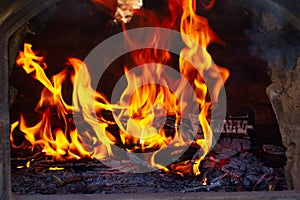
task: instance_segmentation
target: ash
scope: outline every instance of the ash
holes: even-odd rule
[[[284,153],[281,148],[271,145],[267,145],[259,147],[254,147],[251,143],[251,139],[246,137],[232,137],[232,135],[225,135],[220,138],[215,146],[212,150],[201,163],[201,175],[196,177],[192,176],[182,177],[176,174],[157,171],[146,173],[123,173],[115,169],[109,168],[104,165],[99,161],[93,160],[77,162],[57,163],[48,160],[41,160],[33,162],[29,168],[17,169],[21,161],[12,161],[12,191],[17,194],[72,194],[76,193],[85,194],[129,193],[187,192],[204,192],[215,191],[219,192],[248,191],[262,191],[287,190],[283,169],[285,160]],[[52,171],[48,168],[52,167]],[[60,170],[53,170],[63,168]]]

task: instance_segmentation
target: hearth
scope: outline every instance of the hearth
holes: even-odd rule
[[[4,114],[1,120],[1,155],[1,190],[3,199],[20,198],[40,198],[39,194],[86,194],[103,195],[119,193],[143,194],[150,193],[167,193],[169,198],[178,193],[183,194],[182,198],[195,198],[193,193],[210,192],[223,192],[220,198],[227,194],[232,198],[247,197],[246,191],[270,191],[253,193],[258,198],[276,194],[280,198],[297,198],[299,187],[298,175],[299,125],[298,64],[299,49],[297,45],[299,33],[299,21],[292,8],[279,1],[187,1],[197,3],[195,17],[189,8],[192,4],[183,6],[175,0],[157,1],[132,1],[124,11],[121,2],[80,0],[76,1],[50,1],[42,3],[33,0],[25,3],[17,1],[0,19],[2,24],[1,33],[1,85],[2,89],[1,108]],[[96,59],[89,57],[98,46],[108,38],[123,34],[126,29],[128,34],[121,37],[131,51],[121,53],[109,65],[97,84],[93,79],[100,74],[88,66]],[[164,46],[166,42],[155,38],[164,34],[170,36],[161,38],[171,43],[168,47],[160,46],[159,50],[148,50],[156,45],[140,49],[134,46],[154,42]],[[194,42],[184,37],[178,39],[175,32],[187,34],[199,43],[202,57],[193,57]],[[189,68],[195,62],[207,67],[210,60],[210,54],[213,61],[222,67],[212,64],[212,70],[204,67],[202,76],[198,77],[197,72]],[[91,99],[96,98],[95,113],[85,111],[91,105],[83,99],[85,95]],[[110,103],[118,92],[123,93],[121,101]],[[135,80],[133,93],[128,96],[130,79]],[[103,135],[95,129],[95,119],[105,131]],[[135,28],[145,28],[148,32],[134,32]],[[142,77],[147,83],[140,86],[138,77]],[[148,96],[141,98],[153,90],[157,97]],[[189,93],[190,86],[183,81],[189,82],[196,95]],[[75,88],[85,87],[85,89],[76,93]],[[164,32],[159,27],[167,28],[173,31]],[[182,22],[176,16],[187,16]],[[153,129],[157,131],[158,139],[152,134]],[[97,94],[89,96],[90,89]],[[156,63],[154,70],[148,70],[155,65],[146,63]],[[151,31],[148,26],[158,26]],[[220,102],[215,110],[215,100]],[[89,70],[92,82],[84,78],[89,77]],[[227,109],[226,113],[222,111],[224,104]],[[85,70],[82,60],[88,64]],[[130,106],[121,103],[128,100]],[[219,198],[213,193],[210,198]],[[184,76],[186,80],[180,80],[179,76]],[[154,107],[150,112],[149,103]],[[111,51],[108,45],[105,50]],[[218,69],[220,74],[213,73]],[[130,4],[134,10],[129,10]],[[162,76],[163,72],[169,76]]]

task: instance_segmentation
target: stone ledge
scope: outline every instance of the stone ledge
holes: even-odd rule
[[[111,199],[118,200],[137,200],[141,199],[156,200],[191,200],[189,199],[198,200],[221,200],[225,199],[232,200],[240,200],[238,199],[247,200],[281,200],[285,199],[296,200],[300,200],[300,192],[292,191],[278,191],[274,192],[227,192],[229,193],[223,192],[212,192],[206,193],[208,192],[196,193],[164,193],[142,194],[137,194],[133,193],[129,194],[91,194],[83,195],[85,194],[69,195],[13,195],[13,200],[66,200],[70,199],[75,200],[83,200],[81,199],[90,200],[96,200],[94,199],[101,200]]]

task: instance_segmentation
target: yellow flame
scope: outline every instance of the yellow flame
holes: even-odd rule
[[[204,152],[202,156],[195,159],[195,164],[193,167],[193,171],[195,175],[200,175],[199,167],[200,163],[208,152],[212,143],[212,134],[213,134],[208,122],[208,115],[211,103],[217,103],[220,90],[223,84],[229,76],[229,72],[227,69],[219,67],[217,69],[213,67],[213,62],[211,57],[207,51],[207,46],[212,42],[216,42],[223,43],[210,28],[207,19],[196,14],[196,0],[184,0],[182,5],[183,11],[181,21],[180,32],[189,37],[183,37],[183,40],[187,47],[181,50],[180,65],[180,72],[189,80],[193,82],[195,92],[197,96],[197,101],[200,107],[201,113],[200,111],[199,119],[204,135],[204,139],[199,139],[195,142],[202,148]],[[217,80],[211,92],[210,90],[210,100],[207,100],[208,90],[204,79],[213,79],[220,73],[223,80]],[[182,58],[189,58],[197,64],[197,66],[193,66]],[[200,45],[195,45],[194,41],[195,41]]]
[[[11,133],[18,125],[19,128],[24,134],[25,139],[30,142],[32,146],[32,151],[35,148],[39,149],[47,155],[52,156],[57,160],[60,161],[67,159],[77,159],[90,156],[90,152],[87,151],[81,141],[76,129],[72,129],[71,122],[68,118],[68,115],[72,114],[73,110],[72,106],[66,104],[62,96],[62,83],[67,79],[67,70],[64,70],[52,77],[52,81],[47,77],[44,71],[44,66],[48,66],[43,61],[43,57],[36,56],[32,49],[32,45],[28,44],[24,44],[24,52],[20,52],[19,56],[16,62],[18,65],[22,66],[27,73],[31,74],[33,78],[37,80],[44,85],[40,100],[34,110],[41,115],[41,119],[35,126],[28,126],[23,114],[20,115],[20,121],[14,122],[11,126]],[[62,127],[53,130],[51,123],[51,116],[55,114],[62,124]],[[11,140],[13,144],[13,138],[11,135]],[[53,107],[54,109],[56,113],[53,112]],[[76,72],[76,65],[74,69]],[[22,144],[19,148],[23,146]]]
[[[16,63],[44,86],[40,99],[34,111],[40,115],[40,121],[33,126],[28,126],[28,121],[21,112],[20,120],[12,123],[10,139],[14,148],[23,148],[25,144],[18,146],[14,145],[13,133],[17,126],[31,146],[31,150],[40,150],[57,161],[74,160],[87,157],[99,159],[104,159],[115,156],[112,149],[112,145],[120,145],[129,152],[150,152],[155,151],[151,157],[145,159],[154,167],[182,175],[187,174],[200,175],[199,166],[201,161],[210,149],[212,142],[212,131],[209,124],[209,112],[211,105],[217,103],[219,93],[222,86],[229,76],[229,71],[221,67],[215,67],[211,57],[206,49],[211,42],[223,43],[210,28],[207,19],[196,14],[196,0],[168,0],[169,16],[160,19],[153,12],[154,19],[150,22],[154,25],[168,28],[172,28],[180,18],[180,32],[187,37],[181,37],[186,46],[180,51],[179,71],[192,86],[196,95],[196,100],[192,99],[190,101],[196,101],[200,111],[198,118],[204,134],[203,138],[195,141],[198,146],[203,149],[203,154],[195,159],[195,164],[188,162],[173,164],[167,167],[155,162],[155,156],[167,146],[171,144],[175,149],[173,153],[178,153],[180,147],[186,145],[186,139],[177,127],[181,118],[186,117],[183,112],[191,103],[183,100],[182,96],[192,96],[185,89],[185,84],[169,77],[162,77],[164,64],[170,61],[171,57],[170,52],[154,49],[146,49],[132,52],[132,56],[136,64],[154,63],[142,68],[142,74],[129,73],[128,67],[124,66],[125,75],[128,84],[117,104],[110,104],[106,97],[92,88],[90,75],[86,64],[77,58],[69,58],[68,63],[71,67],[67,68],[50,78],[45,74],[44,70],[47,66],[43,56],[37,56],[30,44],[24,44],[24,51],[20,52]],[[155,120],[166,116],[175,116],[175,126],[173,135],[167,134],[161,125],[155,124]],[[70,80],[73,85],[73,105],[68,105],[63,98],[62,86],[66,80]],[[90,129],[78,130],[74,125],[74,120],[72,115],[81,115],[83,123],[90,125]],[[161,38],[159,34],[150,35],[147,42],[156,46]],[[114,121],[107,120],[102,111],[108,111],[114,115]],[[109,131],[108,126],[117,124],[120,132],[114,133]],[[211,91],[208,92],[208,87],[205,81],[209,79],[215,80]],[[171,91],[167,86],[175,83],[180,86],[175,91]],[[125,34],[126,42],[134,46],[134,40]],[[183,58],[187,58],[198,65],[193,66]],[[55,126],[51,125],[54,119],[62,124]],[[159,80],[163,81],[164,85],[155,84]],[[139,11],[141,15],[147,16],[147,12]],[[53,168],[49,170],[61,170],[61,168]],[[205,9],[210,9],[212,5],[208,5]],[[219,72],[223,78],[218,78]],[[84,75],[79,77],[79,72]],[[74,85],[75,81],[80,84]]]

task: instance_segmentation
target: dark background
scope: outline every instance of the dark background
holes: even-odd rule
[[[15,0],[1,0],[0,3],[0,14],[6,10],[12,3],[13,5],[13,2],[17,1]]]

